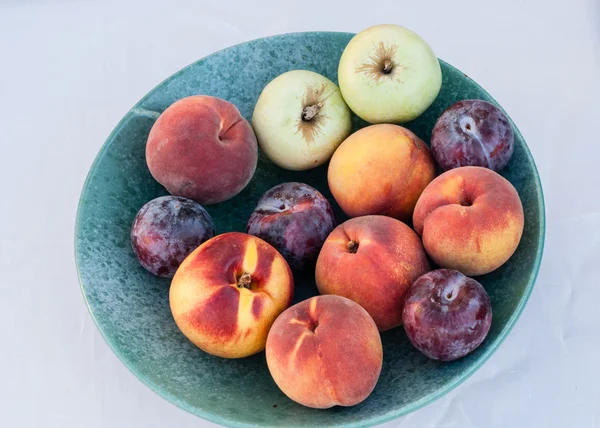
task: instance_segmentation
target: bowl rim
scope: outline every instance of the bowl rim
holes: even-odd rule
[[[81,276],[79,240],[82,221],[82,208],[90,188],[89,183],[99,164],[107,152],[109,143],[125,124],[132,111],[146,110],[142,105],[154,91],[167,82],[181,74],[199,62],[230,49],[263,40],[299,36],[333,34],[338,35],[353,36],[357,33],[335,31],[302,31],[283,33],[252,39],[220,49],[195,61],[180,69],[158,83],[150,90],[131,108],[123,116],[105,140],[90,167],[85,180],[82,186],[77,208],[74,235],[74,250],[76,269],[82,295],[89,312],[102,337],[112,351],[134,376],[163,399],[191,414],[206,420],[223,426],[242,427],[255,426],[224,417],[207,409],[202,409],[189,405],[175,395],[162,389],[154,383],[133,364],[128,361],[97,320],[87,297],[86,287]],[[531,151],[520,131],[501,105],[479,83],[465,75],[468,79],[482,91],[505,113],[512,125],[516,136],[520,137],[524,143],[525,154],[533,166],[535,185],[538,194],[539,223],[538,230],[539,236],[534,265],[529,277],[526,289],[517,306],[496,339],[488,345],[488,349],[458,376],[444,386],[399,410],[392,410],[357,422],[326,425],[347,427],[370,426],[384,423],[413,412],[430,404],[442,397],[463,383],[482,367],[497,350],[511,332],[521,315],[531,295],[539,272],[544,250],[546,226],[545,200],[540,175]],[[460,70],[438,57],[439,62],[455,70]]]

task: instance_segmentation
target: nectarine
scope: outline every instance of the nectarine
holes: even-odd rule
[[[176,323],[184,335],[197,346],[210,354],[230,358],[240,358],[256,353],[264,349],[268,332],[277,316],[291,304],[294,285],[292,274],[287,262],[271,245],[256,237],[242,233],[230,232],[215,237],[202,244],[185,259],[175,274],[170,289],[170,307]]]

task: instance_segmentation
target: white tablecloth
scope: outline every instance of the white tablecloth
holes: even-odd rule
[[[510,114],[525,137],[540,169],[546,198],[547,236],[544,258],[537,284],[524,313],[505,343],[475,375],[443,398],[410,415],[384,424],[388,427],[600,427],[600,178],[600,4],[593,0],[415,1],[310,1],[252,0],[200,1],[0,0],[0,179],[4,189],[0,198],[0,265],[1,271],[0,310],[0,425],[4,427],[188,427],[215,426],[182,411],[153,393],[132,375],[107,347],[92,321],[80,293],[73,256],[74,219],[80,190],[90,165],[103,142],[125,112],[160,81],[186,65],[214,51],[250,39],[287,32],[315,30],[357,31],[377,23],[400,23],[418,32],[432,45],[438,56],[458,67],[487,89]]]

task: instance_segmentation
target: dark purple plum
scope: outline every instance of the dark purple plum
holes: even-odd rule
[[[184,258],[201,244],[214,236],[215,230],[213,222],[207,211],[198,203],[192,200],[175,196],[163,196],[150,201],[141,208],[134,219],[131,231],[131,243],[135,254],[142,266],[153,274],[163,277],[172,278]]]
[[[477,348],[487,336],[492,320],[492,310],[489,296],[481,284],[475,280],[464,275],[458,271],[449,269],[439,269],[427,273],[419,277],[407,292],[403,313],[403,324],[409,339],[414,346],[429,358],[444,361],[452,361],[465,356]]]
[[[303,269],[310,263],[315,261],[324,242],[335,226],[336,222],[331,206],[325,197],[317,190],[306,184],[295,182],[289,182],[280,184],[267,191],[260,199],[247,224],[247,232],[266,241],[275,247],[284,257],[293,269]]]
[[[500,109],[488,102],[480,100],[464,100],[454,104],[444,111],[437,121],[433,129],[431,143],[431,151],[438,165],[445,170],[465,166],[476,166],[485,167],[498,172],[506,166],[512,155],[514,147],[514,133],[507,117]]]

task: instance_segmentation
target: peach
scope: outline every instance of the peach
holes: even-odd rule
[[[199,95],[184,98],[171,105],[162,113],[154,124],[149,134],[146,149],[146,161],[152,176],[173,195],[187,197],[205,205],[221,202],[231,198],[240,192],[248,183],[255,172],[258,156],[257,141],[251,126],[241,115],[236,106],[229,102],[215,97]]]
[[[290,307],[277,318],[268,336],[266,348],[266,357],[269,370],[276,384],[289,398],[305,406],[322,409],[336,406],[353,406],[365,400],[373,390],[379,378],[382,366],[383,353],[381,340],[375,323],[362,307],[351,300],[338,296],[316,296]]]
[[[264,350],[268,332],[278,315],[292,303],[294,283],[291,271],[286,261],[271,245],[256,237],[239,232],[229,232],[215,237],[205,242],[192,252],[179,267],[172,281],[169,298],[172,315],[181,332],[193,343],[207,353],[225,358],[242,358]]]
[[[351,219],[340,225],[331,233],[325,242],[317,260],[315,277],[320,294],[332,294],[344,296],[360,304],[371,316],[381,332],[401,325],[403,304],[405,293],[415,280],[430,269],[429,263],[419,237],[406,225],[399,220],[383,216],[364,216]]]
[[[515,251],[523,234],[524,218],[522,203],[516,190],[510,182],[497,173],[484,167],[467,166],[453,169],[441,174],[427,186],[416,205],[413,218],[414,227],[417,233],[422,236],[424,247],[430,257],[441,267],[457,270],[468,276],[482,275],[495,270],[505,263]]]
[[[332,157],[328,170],[328,180],[331,193],[344,212],[351,217],[377,214],[390,216],[405,221],[410,219],[417,200],[424,189],[435,176],[435,165],[431,154],[424,142],[408,129],[397,125],[387,124],[379,124],[363,128],[351,135],[341,144]]]

